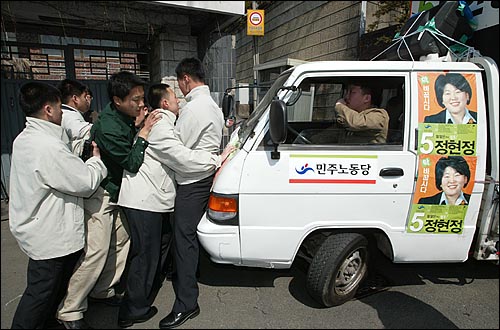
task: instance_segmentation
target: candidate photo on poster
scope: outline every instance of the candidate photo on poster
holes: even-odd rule
[[[470,168],[466,160],[461,156],[446,156],[439,159],[435,166],[435,185],[439,192],[429,197],[423,197],[419,199],[418,204],[451,205],[469,205],[470,194],[465,193],[464,190],[471,180],[471,173]]]
[[[445,74],[440,74],[435,81],[434,88],[436,100],[442,110],[436,114],[429,115],[424,118],[424,123],[466,124],[477,124],[477,112],[468,108],[471,102],[473,96],[473,92],[471,86],[465,77],[459,73],[447,73]]]

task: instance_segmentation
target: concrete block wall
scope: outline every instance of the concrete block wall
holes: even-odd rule
[[[161,33],[154,43],[154,47],[151,51],[151,83],[157,83],[162,82],[174,87],[176,93],[183,103],[183,96],[178,87],[175,71],[177,64],[183,59],[187,57],[198,57],[197,42],[197,38],[190,35],[189,26],[185,26],[181,28],[167,29],[170,31]],[[236,57],[234,37],[229,35],[221,38],[211,45],[205,56],[202,60],[206,69],[206,83],[210,88],[213,99],[217,104],[221,104],[223,93],[227,87],[232,86],[231,81],[234,80],[235,74]]]
[[[178,86],[176,78],[175,69],[178,63],[183,59],[187,57],[197,57],[197,38],[190,35],[190,29],[189,25],[185,25],[178,27],[167,28],[167,32],[162,32],[154,42],[154,46],[150,53],[151,69],[151,84],[162,83],[166,83],[172,87],[179,98],[182,106],[184,103],[183,95]]]
[[[279,59],[290,58],[308,61],[321,60],[355,60],[358,56],[357,51],[358,47],[361,5],[361,1],[276,1],[265,9],[265,37],[256,37],[260,64]],[[246,29],[237,33],[236,50],[237,62],[236,79],[239,82],[253,83],[254,49],[252,36],[246,36]]]
[[[158,37],[154,42],[154,46],[151,52],[151,70],[152,82],[158,83],[165,77],[175,77],[175,68],[179,62],[186,57],[197,57],[197,42],[196,37],[191,36],[189,32],[189,26],[185,26],[185,30],[178,29],[160,33]]]
[[[222,98],[225,90],[230,87],[233,87],[233,83],[235,76],[236,61],[235,40],[235,36],[228,35],[220,38],[214,43],[211,46],[207,52],[203,60],[207,71],[205,83],[210,87],[210,90],[215,101],[218,105],[222,105]]]

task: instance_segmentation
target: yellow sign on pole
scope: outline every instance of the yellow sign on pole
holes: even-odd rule
[[[264,10],[249,10],[251,9],[247,10],[247,35],[262,36],[264,36]]]

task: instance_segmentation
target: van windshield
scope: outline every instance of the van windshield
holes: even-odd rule
[[[238,135],[241,145],[245,144],[244,143],[253,131],[259,120],[269,106],[273,98],[277,93],[279,89],[287,80],[291,74],[292,70],[287,70],[279,76],[270,88],[256,108],[251,114],[248,119],[243,122],[239,130]]]

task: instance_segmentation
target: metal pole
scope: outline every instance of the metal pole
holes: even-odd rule
[[[255,68],[259,63],[259,56],[258,47],[257,36],[253,36],[254,64],[254,78],[253,83],[254,87],[252,87],[253,94],[252,111],[257,107],[257,89],[258,81],[258,71],[255,70]],[[257,1],[252,1],[252,9],[256,10],[258,7]]]

